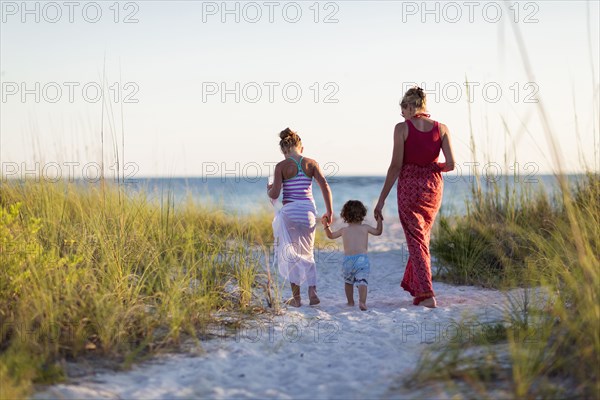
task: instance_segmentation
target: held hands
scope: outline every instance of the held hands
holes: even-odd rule
[[[380,221],[383,221],[384,220],[382,212],[384,205],[384,203],[380,201],[379,201],[376,206],[374,210],[374,217],[376,221],[382,220]]]
[[[327,212],[322,216],[321,221],[324,227],[332,224],[333,222],[333,213],[331,212]]]

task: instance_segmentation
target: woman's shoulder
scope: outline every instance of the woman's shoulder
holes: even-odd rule
[[[394,135],[398,135],[401,136],[404,141],[407,139],[408,134],[409,130],[408,125],[406,121],[402,122],[400,122],[396,124],[394,131]]]
[[[444,138],[443,137],[449,134],[449,130],[447,126],[441,122],[439,121],[434,121],[437,123],[440,136],[440,137]]]
[[[406,120],[402,122],[398,122],[395,126],[395,132],[403,132],[408,131],[409,126],[408,124],[408,120]]]

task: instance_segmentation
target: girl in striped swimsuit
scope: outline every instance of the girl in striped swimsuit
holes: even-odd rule
[[[314,239],[317,217],[317,212],[312,193],[312,179],[314,178],[321,189],[327,211],[323,216],[330,225],[333,219],[332,198],[329,186],[319,166],[316,161],[302,156],[303,148],[300,137],[287,127],[280,135],[280,148],[286,159],[280,162],[275,167],[273,184],[267,186],[269,198],[277,199],[283,188],[283,206],[277,213],[273,222],[275,241],[275,255],[281,275],[290,282],[293,296],[287,303],[298,308],[301,304],[300,285],[306,282],[308,286],[308,293],[310,305],[319,304],[316,287],[317,280],[316,267],[314,257]]]

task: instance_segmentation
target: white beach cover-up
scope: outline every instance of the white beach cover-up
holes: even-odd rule
[[[316,286],[316,267],[314,257],[314,240],[316,227],[317,213],[316,207],[313,200],[302,200],[288,203],[276,211],[272,225],[274,234],[274,260],[277,264],[281,276],[290,282],[299,285],[306,283],[310,286]]]

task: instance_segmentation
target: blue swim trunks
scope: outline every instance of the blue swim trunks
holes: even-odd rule
[[[367,254],[356,254],[358,255],[345,256],[344,259],[342,269],[342,276],[345,282],[346,283],[359,286],[362,285],[367,286],[370,270],[370,263]]]

